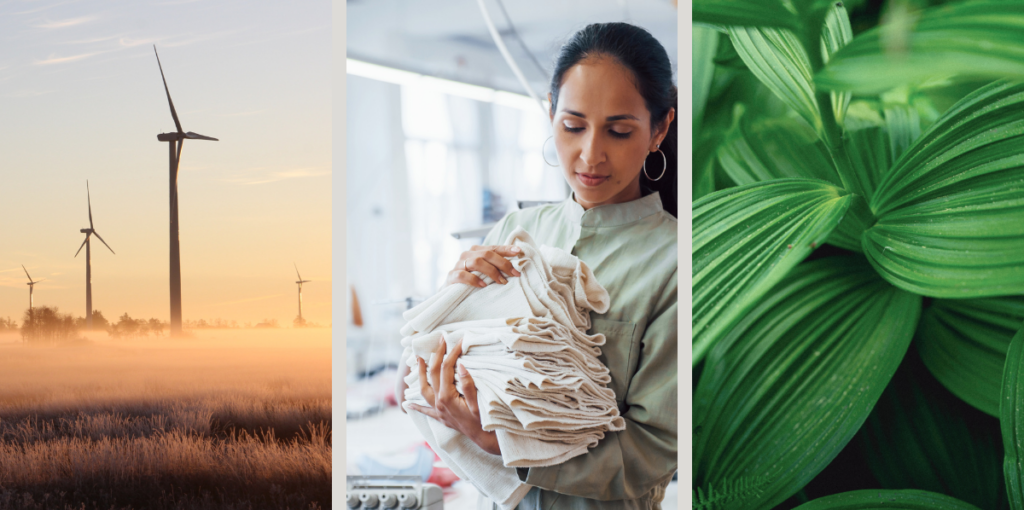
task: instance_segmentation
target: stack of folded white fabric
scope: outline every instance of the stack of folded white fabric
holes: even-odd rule
[[[608,310],[608,294],[583,262],[562,250],[536,244],[522,228],[515,229],[505,243],[522,249],[520,256],[509,259],[522,276],[509,278],[506,285],[491,285],[491,278],[476,272],[489,285],[483,289],[463,284],[451,285],[403,315],[408,322],[402,329],[405,361],[411,368],[405,398],[407,411],[434,450],[459,477],[469,481],[503,509],[513,508],[524,497],[530,486],[520,482],[514,467],[549,466],[582,454],[604,437],[605,432],[621,430],[626,426],[617,409],[614,393],[605,386],[610,380],[608,369],[598,360],[605,337],[585,334],[590,327],[589,311],[604,312]],[[463,353],[459,361],[474,379],[483,429],[496,432],[502,456],[487,454],[464,435],[408,408],[410,403],[430,407],[421,396],[417,357],[432,362],[431,356],[443,337],[449,354],[461,339]]]

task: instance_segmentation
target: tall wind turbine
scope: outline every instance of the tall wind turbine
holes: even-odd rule
[[[29,281],[27,284],[30,290],[30,305],[29,309],[31,314],[33,307],[33,295],[34,285],[44,280],[33,281],[27,270],[23,264],[22,266],[24,270]]]
[[[176,128],[176,132],[158,134],[157,139],[162,142],[168,142],[169,152],[170,212],[170,304],[171,308],[170,331],[170,336],[180,336],[182,332],[181,287],[177,183],[178,165],[184,139],[218,141],[218,139],[190,132],[183,131],[173,104],[155,45],[154,49],[171,112]]]
[[[298,279],[295,283],[297,284],[298,288],[298,324],[304,324],[304,320],[302,317],[302,284],[310,282],[310,280],[303,280],[297,268],[297,265],[293,262],[294,263]]]
[[[86,250],[86,328],[91,330],[93,325],[92,308],[91,279],[91,248],[90,239],[93,234],[114,254],[116,254],[94,229],[91,211],[91,197],[87,180],[87,195],[89,219],[90,227],[86,229],[80,229],[80,232],[86,234],[85,239],[75,255],[76,258],[84,246]]]

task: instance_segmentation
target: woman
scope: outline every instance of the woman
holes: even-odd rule
[[[569,251],[587,264],[610,295],[610,308],[605,314],[592,314],[592,333],[603,333],[607,340],[600,360],[609,367],[616,399],[627,429],[607,434],[600,443],[585,454],[555,466],[517,469],[521,480],[534,486],[518,508],[657,508],[677,465],[677,266],[675,86],[671,82],[671,66],[664,48],[647,31],[625,23],[592,24],[576,33],[560,51],[548,96],[555,144],[564,175],[573,192],[566,202],[511,212],[489,232],[484,244],[463,253],[446,282],[486,286],[472,271],[488,275],[499,284],[507,283],[503,274],[520,276],[505,257],[517,256],[511,246],[496,246],[520,225],[539,243]],[[461,347],[456,346],[448,360],[429,367],[420,359],[420,380],[431,384],[422,392],[433,408],[415,408],[466,435],[487,452],[501,454],[495,433],[482,431],[472,379],[460,369],[463,395],[454,389],[454,374]],[[441,341],[439,354],[444,355],[445,343]]]

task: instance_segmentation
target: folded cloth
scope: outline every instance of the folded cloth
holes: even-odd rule
[[[402,329],[403,358],[410,368],[404,406],[431,447],[459,477],[472,483],[480,492],[504,510],[515,507],[531,487],[519,481],[515,468],[554,465],[585,453],[610,431],[623,430],[625,425],[608,384],[611,380],[608,369],[599,361],[604,335],[588,335],[591,310],[601,314],[609,308],[609,296],[585,263],[561,249],[537,245],[521,227],[511,233],[506,243],[521,248],[520,256],[509,259],[522,276],[508,276],[506,285],[490,285],[494,281],[482,273],[474,273],[489,284],[483,288],[453,283],[403,315],[407,322]],[[483,430],[496,432],[502,455],[489,455],[464,435],[408,407],[412,404],[429,407],[422,395],[417,364],[420,357],[432,364],[440,341],[445,341],[449,354],[458,342],[463,344],[459,362],[474,379]]]

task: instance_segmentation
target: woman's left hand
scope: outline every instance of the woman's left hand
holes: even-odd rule
[[[495,432],[487,432],[483,430],[478,407],[476,389],[472,378],[463,366],[458,366],[459,374],[462,384],[462,394],[458,390],[455,383],[455,373],[458,359],[462,353],[461,340],[446,359],[447,344],[442,337],[435,352],[437,356],[434,364],[428,368],[425,360],[419,359],[419,374],[422,396],[433,408],[427,408],[413,404],[409,406],[417,411],[438,420],[446,426],[462,433],[488,453],[500,455],[500,450]]]

